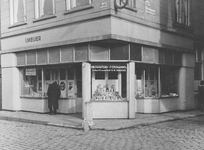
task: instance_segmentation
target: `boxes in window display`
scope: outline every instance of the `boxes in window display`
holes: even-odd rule
[[[121,98],[123,97],[119,95],[119,92],[115,91],[115,87],[113,84],[111,87],[107,87],[109,86],[107,85],[103,87],[101,87],[101,84],[99,84],[96,89],[96,90],[93,95],[92,100],[101,101],[116,101],[125,100],[125,98]]]

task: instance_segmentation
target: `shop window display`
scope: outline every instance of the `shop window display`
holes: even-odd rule
[[[148,67],[144,66],[146,67],[136,67],[136,96],[137,98],[148,97],[158,97],[158,68],[154,67]]]
[[[37,97],[41,98],[43,97],[47,97],[47,92],[49,85],[55,81],[57,81],[60,86],[61,90],[61,98],[74,98],[75,96],[75,88],[74,67],[61,67],[59,68],[28,68],[22,69],[23,78],[22,79],[22,89],[21,96],[32,97]]]
[[[135,75],[136,73],[136,98],[149,98],[170,97],[178,96],[178,87],[177,83],[179,82],[175,81],[178,79],[178,72],[176,68],[174,67],[170,67],[166,66],[164,67],[148,66],[144,66],[140,65],[142,66],[136,66]],[[158,90],[161,89],[161,91]],[[159,84],[160,82],[160,86]]]
[[[95,101],[121,101],[126,100],[126,83],[127,85],[126,78],[126,66],[124,65],[120,66],[108,65],[101,66],[95,65],[97,66],[92,65],[92,100]]]
[[[178,84],[177,80],[178,78],[178,69],[171,67],[161,67],[161,74],[160,72],[161,76],[161,97],[176,96],[178,96],[178,88],[177,90]]]
[[[23,72],[23,76],[22,95],[24,95],[32,97],[38,97],[42,96],[40,92],[39,94],[37,91],[37,71],[39,71],[35,68],[26,68],[28,69],[24,69]]]

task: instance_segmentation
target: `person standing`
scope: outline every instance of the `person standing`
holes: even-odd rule
[[[51,114],[55,114],[57,113],[58,105],[58,101],[60,97],[61,93],[61,91],[60,87],[57,83],[56,81],[54,82],[53,83],[49,85],[47,94],[48,96],[48,106],[50,113]]]

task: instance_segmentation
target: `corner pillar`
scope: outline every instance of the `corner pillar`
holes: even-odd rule
[[[91,114],[92,110],[90,101],[91,99],[91,65],[89,63],[83,62],[82,65],[82,116],[84,119],[83,124],[84,130],[89,130],[89,127],[92,123],[92,116]]]
[[[135,64],[134,62],[130,62],[127,67],[127,96],[129,103],[129,118],[135,118]]]

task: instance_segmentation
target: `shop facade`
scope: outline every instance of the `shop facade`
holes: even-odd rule
[[[124,42],[116,40],[94,42],[63,46],[59,46],[48,48],[17,52],[16,54],[12,54],[17,63],[15,68],[3,68],[4,78],[9,79],[10,69],[17,72],[12,74],[14,79],[14,74],[19,74],[19,79],[20,91],[16,91],[19,95],[19,103],[13,107],[9,107],[3,103],[4,109],[12,109],[19,105],[19,110],[46,113],[48,112],[47,93],[48,85],[57,80],[61,88],[61,96],[59,102],[59,107],[58,112],[64,114],[82,112],[85,108],[86,103],[89,103],[89,111],[91,111],[93,118],[134,118],[136,113],[159,113],[183,109],[186,109],[185,105],[182,106],[182,100],[185,95],[180,95],[180,93],[190,90],[186,85],[190,84],[190,77],[193,72],[193,67],[185,67],[184,63],[192,57],[190,54],[180,51],[181,52],[134,43]],[[10,95],[9,91],[3,91],[7,96]],[[5,55],[11,56],[10,53]]]
[[[82,112],[82,118],[89,114],[94,118],[135,118],[135,113],[160,113],[178,110],[187,110],[194,109],[194,71],[194,63],[193,40],[188,36],[184,36],[179,33],[167,31],[154,22],[156,19],[154,13],[146,12],[144,15],[149,24],[142,20],[133,3],[131,4],[132,8],[117,10],[117,14],[113,1],[108,1],[102,2],[98,0],[94,1],[87,1],[88,3],[80,9],[66,10],[62,10],[65,2],[56,3],[56,9],[53,15],[44,16],[37,18],[28,17],[28,21],[18,24],[11,24],[2,25],[2,53],[1,57],[2,63],[2,84],[3,88],[2,97],[2,108],[6,110],[15,110],[45,113],[49,111],[47,107],[47,90],[50,83],[57,81],[61,88],[61,94],[58,112],[65,114]],[[145,12],[143,6],[150,5],[150,3],[138,3],[138,8]],[[9,4],[7,0],[2,2],[5,10],[9,11]],[[34,2],[30,2],[26,4],[32,7]],[[34,13],[34,8],[26,11]],[[7,15],[7,23],[10,18]]]

